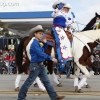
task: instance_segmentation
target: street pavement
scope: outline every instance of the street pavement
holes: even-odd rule
[[[84,95],[86,96],[81,95],[75,96],[77,95],[65,95],[65,98],[62,100],[100,100],[100,96],[90,96]],[[27,98],[25,99],[30,100],[50,100],[50,99],[47,94],[43,94],[38,96],[35,96],[31,94],[28,94]],[[12,94],[14,95],[9,94],[9,95],[2,94],[1,96],[0,94],[0,100],[17,100],[17,94]]]
[[[57,87],[57,86],[52,80],[51,78],[50,80],[54,88],[60,96],[61,95],[65,95],[65,99],[62,100],[100,100],[100,75],[96,75],[91,77],[92,78],[89,78],[87,82],[88,82],[91,87],[91,88],[86,89],[84,85],[83,89],[82,87],[83,93],[79,94],[81,93],[75,93],[74,91],[74,87],[73,85],[74,79],[66,79],[66,76],[64,75],[62,75],[62,78],[59,78],[58,76],[59,81],[62,83],[63,87]],[[0,75],[0,100],[17,100],[17,96],[18,92],[15,92],[14,89],[14,83],[16,76],[17,75]],[[28,93],[27,100],[50,100],[50,99],[47,93],[43,93],[39,88],[34,87],[34,85],[32,85],[29,89]],[[20,83],[20,88],[21,86],[24,82],[28,76],[26,75],[22,75],[22,77]]]

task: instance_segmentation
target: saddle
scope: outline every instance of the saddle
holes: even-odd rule
[[[68,31],[65,31],[66,34],[70,42],[73,40],[72,34]]]
[[[47,44],[49,44],[51,46],[55,46],[55,41],[51,31],[49,31],[45,36],[45,37],[47,40]]]
[[[70,31],[70,27],[68,27],[64,29],[67,36],[70,42],[74,39],[73,38],[72,35]]]
[[[45,36],[46,40],[47,38],[48,44],[50,44],[51,46],[55,46],[55,41],[51,31],[49,31]],[[68,31],[65,31],[66,34],[70,42],[73,40],[72,34],[67,30]]]

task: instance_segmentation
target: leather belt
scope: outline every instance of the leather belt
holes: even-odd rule
[[[37,63],[33,62],[33,64],[37,64],[41,66],[43,65],[43,62]]]

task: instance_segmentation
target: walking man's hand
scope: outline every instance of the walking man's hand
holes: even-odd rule
[[[57,63],[58,62],[56,58],[54,58],[51,60],[55,63]]]

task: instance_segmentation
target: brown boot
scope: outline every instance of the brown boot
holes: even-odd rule
[[[66,97],[64,96],[59,96],[54,100],[61,100]]]

